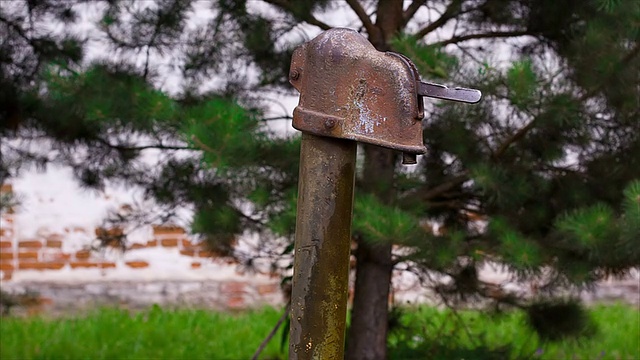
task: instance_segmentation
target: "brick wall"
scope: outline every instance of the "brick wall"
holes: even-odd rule
[[[0,280],[7,281],[11,280],[15,272],[23,270],[56,271],[67,267],[73,269],[85,269],[89,268],[108,269],[123,266],[134,269],[141,269],[146,268],[150,265],[148,259],[136,259],[135,253],[143,249],[157,248],[170,250],[177,249],[181,255],[193,258],[190,267],[194,269],[201,268],[203,262],[213,259],[215,255],[208,251],[200,244],[194,243],[187,235],[184,229],[176,226],[153,226],[153,236],[143,243],[131,243],[126,249],[128,260],[119,262],[106,259],[97,251],[91,251],[87,244],[87,249],[72,251],[64,251],[63,246],[65,239],[65,234],[52,234],[45,236],[27,239],[21,239],[16,236],[13,227],[15,213],[6,213],[2,215],[3,223],[0,240]],[[93,231],[97,237],[106,235],[122,234],[122,229],[118,228],[107,229],[97,228]],[[107,246],[117,251],[115,243]],[[87,232],[83,229],[74,229],[75,232]]]
[[[137,237],[133,243],[128,243],[126,249],[121,249],[118,241],[108,241],[123,236],[123,228],[97,228],[67,227],[60,233],[38,232],[36,236],[22,239],[15,230],[16,214],[11,208],[1,213],[0,242],[0,281],[3,289],[14,293],[33,292],[41,294],[47,307],[60,308],[72,308],[81,304],[103,305],[108,302],[125,303],[135,306],[154,303],[172,305],[187,305],[231,309],[268,304],[275,305],[282,303],[282,295],[279,286],[279,277],[266,274],[250,275],[239,273],[237,264],[230,259],[218,257],[188,235],[184,228],[178,226],[162,225],[150,226],[147,230],[148,238]],[[90,245],[96,243],[96,239],[106,239],[106,247],[92,250]],[[3,185],[0,190],[5,194],[12,191],[11,185]],[[83,239],[79,248],[78,238]]]
[[[122,252],[114,242],[101,251],[91,251],[87,249],[93,238],[116,238],[123,235],[122,229],[68,227],[59,233],[42,232],[31,238],[20,238],[15,230],[16,213],[10,210],[3,211],[0,221],[0,281],[3,289],[18,292],[30,290],[41,293],[55,306],[75,306],[78,302],[99,303],[105,299],[134,304],[143,303],[182,304],[220,308],[235,309],[264,304],[279,305],[283,300],[279,285],[279,277],[262,274],[247,275],[237,272],[238,266],[228,259],[217,257],[192,239],[183,228],[176,226],[153,226],[148,229],[146,238],[138,238]],[[581,294],[588,302],[619,301],[640,304],[640,271],[636,271],[630,279],[601,282],[593,292]],[[394,271],[394,285],[390,301],[401,303],[430,303],[437,300],[437,296],[423,286],[418,278],[406,272]],[[527,292],[530,284],[513,284],[510,274],[488,268],[480,271],[484,280],[505,288],[510,287]],[[79,235],[86,243],[86,247],[68,246],[75,236],[76,244]],[[2,193],[12,192],[11,185],[2,185]]]

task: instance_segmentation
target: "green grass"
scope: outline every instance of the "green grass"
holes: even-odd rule
[[[553,342],[541,340],[535,332],[527,326],[524,313],[517,311],[495,314],[479,311],[460,311],[456,313],[446,310],[423,307],[409,311],[403,310],[397,328],[390,333],[389,340],[392,359],[463,359],[467,360],[520,359],[551,359],[555,360],[574,359],[640,359],[640,313],[637,308],[623,305],[591,307],[588,312],[592,325],[584,335]]]
[[[271,309],[230,314],[196,310],[165,310],[155,307],[147,311],[132,313],[124,310],[103,309],[82,317],[49,319],[39,317],[25,318],[1,318],[0,323],[0,359],[245,359],[249,359],[281,315],[281,310]],[[389,335],[390,355],[391,359],[464,359],[468,360],[513,359],[640,359],[640,315],[637,309],[628,306],[616,305],[590,308],[595,330],[591,337],[544,343],[525,325],[523,313],[510,312],[497,315],[476,311],[462,311],[456,314],[427,307],[403,310],[399,323]],[[280,352],[280,332],[263,351],[261,359],[286,359],[286,352]]]
[[[147,311],[131,314],[127,311],[114,309],[102,309],[82,318],[47,319],[39,318],[3,318],[0,322],[0,359],[50,359],[54,360],[73,359],[173,359],[249,359],[282,314],[279,310],[271,309],[233,314],[212,312],[200,310],[184,310],[168,311],[155,307]],[[264,359],[282,359],[278,337],[261,353]]]

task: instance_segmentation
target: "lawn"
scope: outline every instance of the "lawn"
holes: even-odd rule
[[[25,318],[2,318],[0,322],[0,359],[249,359],[281,315],[280,309],[267,309],[230,314],[197,310],[165,310],[155,307],[147,311],[132,313],[124,310],[103,309],[82,317],[49,319],[39,317]],[[511,312],[498,315],[477,311],[467,311],[456,313],[425,307],[403,310],[389,337],[390,355],[392,359],[552,359],[640,359],[640,315],[637,309],[621,305],[592,307],[589,312],[596,329],[590,337],[558,342],[543,342],[525,325],[524,318],[520,312]],[[262,353],[261,359],[286,359],[286,351],[280,352],[280,333],[278,333]]]
[[[640,359],[640,313],[637,308],[623,305],[589,307],[588,315],[592,325],[586,335],[555,341],[543,341],[527,324],[524,313],[520,311],[505,312],[498,314],[480,311],[443,311],[428,307],[423,307],[409,311],[402,311],[397,329],[390,334],[389,341],[392,359],[454,359],[477,360],[526,359],[551,359],[556,360],[583,359],[587,360],[606,359],[623,359],[636,360]]]

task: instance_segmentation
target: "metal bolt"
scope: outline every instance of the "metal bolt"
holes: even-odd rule
[[[295,80],[297,80],[300,76],[300,74],[298,70],[291,70],[290,75],[290,79]]]
[[[417,158],[416,154],[406,153],[402,153],[402,164],[408,165],[412,165],[417,164]]]
[[[326,129],[332,129],[336,124],[336,120],[330,118],[325,120],[324,125]]]

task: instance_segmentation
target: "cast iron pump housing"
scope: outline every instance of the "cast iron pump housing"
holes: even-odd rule
[[[351,29],[336,28],[326,31],[310,41],[296,48],[293,54],[289,76],[291,84],[300,92],[299,104],[293,111],[293,126],[298,130],[320,136],[348,139],[403,151],[403,163],[416,164],[416,154],[422,154],[427,150],[424,146],[421,121],[424,117],[423,96],[474,103],[480,100],[480,91],[461,88],[450,89],[445,86],[421,82],[415,66],[410,60],[401,54],[377,51],[363,36]]]

